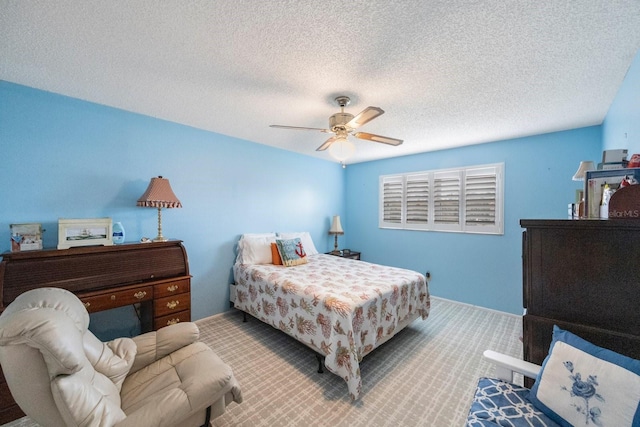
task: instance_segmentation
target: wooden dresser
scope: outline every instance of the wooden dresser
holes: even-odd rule
[[[68,249],[5,253],[0,264],[0,312],[21,293],[28,290],[43,287],[55,287],[67,289],[77,295],[84,303],[90,313],[133,304],[140,303],[141,332],[155,330],[174,323],[191,320],[190,276],[186,251],[180,240],[167,242],[137,243],[109,246],[72,248]],[[7,423],[24,415],[12,399],[3,375],[0,378],[0,424]]]
[[[523,320],[524,359],[540,365],[547,354],[552,336],[552,328],[554,324],[598,345],[640,360],[640,220],[611,220],[521,220],[520,224],[525,230],[523,234],[523,305],[526,310]]]

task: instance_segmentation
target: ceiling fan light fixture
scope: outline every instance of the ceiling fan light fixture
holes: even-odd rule
[[[351,119],[351,121],[346,125],[353,129],[357,128],[367,123],[382,114],[384,114],[384,110],[377,107],[370,106]]]
[[[336,135],[330,137],[315,150],[321,152],[328,149],[330,155],[336,159],[345,167],[345,161],[355,153],[355,148],[354,144],[347,140],[348,134],[356,138],[382,143],[396,146],[402,144],[402,140],[364,132],[359,132],[353,133],[356,129],[374,119],[385,112],[381,108],[372,106],[367,107],[355,116],[344,111],[344,107],[350,103],[350,98],[346,96],[340,96],[335,98],[342,111],[329,116],[329,129],[276,125],[270,125],[270,127],[284,129],[320,131],[326,133],[333,133]]]
[[[340,162],[343,163],[355,153],[355,145],[351,142],[344,138],[338,138],[333,142],[329,148],[329,152],[331,156]]]

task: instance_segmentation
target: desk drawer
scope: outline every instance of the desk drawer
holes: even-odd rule
[[[190,278],[186,278],[184,279],[176,280],[154,285],[154,294],[156,299],[172,295],[187,293],[190,291]]]
[[[103,294],[94,295],[86,297],[80,296],[80,298],[89,312],[91,313],[141,302],[153,300],[153,286],[147,286],[128,290],[111,292],[106,292]]]
[[[0,368],[0,424],[5,424],[22,417],[25,416],[24,414],[14,400],[11,394],[7,383],[3,373]]]
[[[0,423],[3,425],[23,417],[26,415],[24,413],[17,404],[15,404],[4,408],[0,408]]]
[[[184,322],[191,322],[190,310],[185,310],[187,311],[182,311],[177,313],[173,313],[169,315],[157,318],[154,321],[154,330],[156,330],[170,325],[179,323]]]
[[[154,317],[156,318],[160,317],[174,313],[186,310],[190,310],[190,293],[183,293],[185,294],[173,295],[162,298],[156,299],[154,303]]]

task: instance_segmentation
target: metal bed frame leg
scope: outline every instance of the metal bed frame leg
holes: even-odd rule
[[[318,370],[317,372],[321,374],[324,373],[323,369],[323,365],[324,357],[319,354],[316,354],[316,358],[318,362]]]
[[[212,408],[210,406],[206,408],[206,414],[205,423],[200,427],[210,427],[211,415]]]

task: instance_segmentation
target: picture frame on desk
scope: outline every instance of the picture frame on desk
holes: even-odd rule
[[[640,168],[624,168],[620,169],[604,170],[587,171],[585,178],[585,217],[589,219],[600,219],[600,205],[602,198],[603,187],[605,183],[615,190],[626,176],[632,176],[640,183]]]
[[[22,223],[20,224],[10,224],[11,238],[11,252],[16,252],[34,250],[43,250],[42,235],[43,232],[41,223]]]
[[[112,227],[112,218],[94,218],[92,219],[59,219],[58,224],[58,242],[57,249],[66,249],[74,247],[91,246],[113,246]]]

